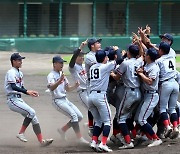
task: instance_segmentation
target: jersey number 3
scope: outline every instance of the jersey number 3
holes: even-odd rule
[[[169,69],[170,67],[173,71],[174,70],[174,66],[171,60],[169,62]]]
[[[91,69],[91,79],[98,79],[99,77],[99,69]]]

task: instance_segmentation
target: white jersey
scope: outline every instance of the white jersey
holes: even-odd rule
[[[6,94],[6,95],[15,94],[21,94],[20,92],[16,91],[14,91],[11,87],[11,83],[15,83],[17,87],[21,88],[23,85],[24,84],[23,79],[23,73],[19,70],[13,67],[9,70],[8,71],[7,73],[6,73],[4,86]]]
[[[160,70],[160,74],[159,79],[160,77],[160,81],[164,81],[169,79],[172,78],[176,78],[176,65],[175,58],[172,56],[168,54],[164,54],[166,55],[163,55],[159,58],[156,60],[156,62],[159,66]]]
[[[107,91],[107,89],[109,82],[109,78],[111,70],[113,70],[115,68],[116,64],[115,60],[110,62],[105,63],[107,64],[100,63],[94,64],[95,65],[91,66],[90,71],[90,90],[93,91]]]
[[[68,81],[66,77],[65,77],[64,81],[59,85],[58,86],[55,90],[51,91],[52,97],[53,99],[66,97],[66,92],[65,87],[68,83]],[[58,80],[59,80],[62,74],[62,72],[57,72],[53,70],[53,71],[50,72],[47,77],[48,83],[48,85],[53,84]]]
[[[85,71],[86,69],[88,80],[90,77],[90,71],[89,73],[90,68],[92,65],[97,63],[96,57],[95,56],[96,52],[90,51],[91,52],[87,53],[85,60]]]
[[[153,63],[147,64],[144,66],[144,72],[146,76],[152,79],[153,79],[153,81],[152,85],[150,85],[145,82],[143,82],[143,86],[142,84],[144,90],[149,91],[157,91],[158,89],[159,76],[159,72],[160,70],[158,65],[154,62]]]
[[[124,61],[120,64],[119,68],[117,68],[117,72],[122,76],[122,80],[126,88],[127,87],[134,88],[138,88],[140,85],[140,81],[138,76],[135,70],[138,68],[140,68],[142,65],[142,58],[139,58],[138,60],[135,58],[132,58],[128,59]]]
[[[171,48],[170,49],[170,50],[168,54],[168,55],[173,57],[176,58],[176,54],[174,50]]]
[[[84,89],[86,89],[87,75],[86,73],[84,64],[80,65],[75,63],[74,67],[73,68],[69,67],[69,70],[71,74],[72,75],[74,80],[77,81],[81,82],[80,83],[79,88],[78,86],[77,91]]]

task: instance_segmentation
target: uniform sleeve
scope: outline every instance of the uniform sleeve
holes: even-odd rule
[[[67,78],[66,76],[64,79],[65,85],[68,85],[69,83],[68,79]]]
[[[116,61],[114,60],[109,62],[108,62],[105,69],[108,71],[106,72],[109,72],[114,69],[115,69],[116,63]]]
[[[70,73],[73,74],[75,71],[75,65],[73,68],[69,67],[68,68]]]
[[[126,63],[126,61],[123,61],[116,70],[119,75],[121,75],[125,73],[127,68]]]
[[[16,83],[16,76],[14,71],[8,71],[7,74],[7,82],[10,83]]]
[[[159,76],[159,68],[153,68],[155,69],[151,69],[148,73],[148,77],[154,80]]]
[[[85,60],[85,64],[89,66],[91,66],[97,62],[93,60],[94,59],[90,57],[92,56],[88,55]]]
[[[50,73],[47,77],[48,85],[55,83],[55,79],[53,75],[53,74]]]

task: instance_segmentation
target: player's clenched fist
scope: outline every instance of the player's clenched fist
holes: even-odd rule
[[[29,90],[27,90],[27,94],[34,97],[38,97],[39,95],[37,91]]]

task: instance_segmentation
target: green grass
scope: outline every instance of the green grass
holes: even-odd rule
[[[72,54],[68,54],[70,55],[65,55],[63,56],[62,54],[62,58],[67,61],[66,64],[69,64],[70,60],[72,56]]]
[[[180,56],[176,56],[176,62],[179,63],[180,63]]]

